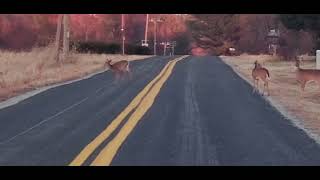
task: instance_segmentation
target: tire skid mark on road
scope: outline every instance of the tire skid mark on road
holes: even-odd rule
[[[213,145],[209,144],[209,140],[208,133],[202,121],[204,120],[201,116],[198,102],[196,97],[195,86],[196,79],[195,79],[195,73],[193,69],[193,62],[195,61],[190,61],[189,63],[188,70],[186,76],[186,81],[184,89],[185,93],[184,97],[185,102],[184,113],[182,114],[181,123],[182,129],[178,136],[178,141],[181,145],[181,155],[179,159],[179,164],[189,164],[200,165],[207,161],[206,165],[207,164],[212,165],[218,165],[216,149]],[[186,162],[187,159],[191,162]],[[197,150],[193,150],[194,147]]]

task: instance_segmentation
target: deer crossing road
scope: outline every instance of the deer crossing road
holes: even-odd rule
[[[252,93],[252,88],[246,81],[242,79],[227,65],[219,57],[211,56],[176,56],[174,57],[154,57],[139,61],[130,62],[132,77],[115,83],[111,70],[83,80],[50,89],[11,106],[0,109],[0,165],[46,165],[79,166],[149,165],[320,165],[320,146],[303,131],[293,126],[290,120],[286,119],[260,96]]]

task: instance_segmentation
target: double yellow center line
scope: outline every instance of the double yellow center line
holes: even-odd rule
[[[171,74],[174,67],[177,62],[187,57],[188,56],[182,56],[167,63],[160,73],[140,92],[120,114],[114,119],[108,127],[91,142],[80,152],[80,154],[68,165],[73,166],[79,166],[83,164],[88,158],[97,148],[100,145],[110,136],[127,116],[130,112],[134,111],[128,119],[128,120],[122,127],[118,133],[102,150],[94,160],[91,164],[91,166],[99,166],[110,165],[112,161],[118,150],[127,137],[132,131],[136,125],[139,121],[152,105],[161,88]]]

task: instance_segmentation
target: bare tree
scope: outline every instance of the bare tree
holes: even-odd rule
[[[63,26],[64,30],[63,35],[63,60],[65,60],[68,54],[69,50],[69,44],[70,34],[70,30],[69,23],[70,19],[69,15],[65,14],[63,17]]]
[[[61,29],[62,25],[62,17],[64,16],[60,15],[59,14],[57,24],[57,28],[55,42],[55,59],[58,63],[59,61],[59,59],[60,45]]]

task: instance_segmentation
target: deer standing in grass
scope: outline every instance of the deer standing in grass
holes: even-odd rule
[[[314,69],[304,69],[300,68],[300,60],[296,57],[295,61],[296,73],[296,78],[297,80],[300,84],[302,92],[304,92],[305,88],[305,85],[309,82],[313,81],[317,83],[319,87],[320,83],[320,70]],[[302,93],[301,94],[302,96]]]
[[[129,65],[129,61],[124,60],[116,62],[117,63],[111,64],[112,60],[107,59],[106,64],[105,62],[105,66],[112,70],[112,71],[115,75],[117,81],[120,77],[121,78],[121,80],[124,75],[128,75],[131,80],[131,74]]]
[[[256,61],[254,63],[254,69],[252,71],[252,75],[254,82],[254,86],[253,93],[257,91],[258,93],[259,91],[259,80],[262,80],[264,83],[264,87],[262,95],[264,95],[265,90],[267,87],[267,95],[269,96],[270,94],[269,87],[268,83],[270,79],[270,75],[268,69],[267,69],[263,67]]]

